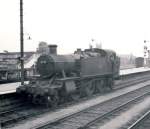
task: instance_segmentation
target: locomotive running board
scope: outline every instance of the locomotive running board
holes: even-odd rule
[[[113,77],[113,75],[112,74],[108,74],[102,75],[103,74],[100,74],[96,75],[89,75],[78,77],[67,77],[60,79],[56,79],[56,81],[62,81],[75,80],[80,80],[87,79],[92,78],[90,79],[95,78],[100,78],[109,77]]]

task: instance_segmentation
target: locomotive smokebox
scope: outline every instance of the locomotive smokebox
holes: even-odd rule
[[[76,57],[72,55],[53,55],[55,54],[48,55],[44,54],[46,55],[42,55],[38,58],[37,63],[37,70],[41,76],[47,76],[47,77],[52,75],[56,73],[60,73],[64,70],[67,73],[69,73],[75,70],[75,61],[77,57]]]
[[[53,44],[55,45],[48,45],[49,49],[49,54],[57,55],[57,45]]]

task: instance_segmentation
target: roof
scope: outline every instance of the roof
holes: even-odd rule
[[[14,60],[18,58],[19,56],[20,58],[20,52],[9,52],[7,53],[0,53],[0,59],[7,60],[9,60],[14,59]],[[33,55],[35,52],[24,52],[24,56],[26,59]]]
[[[105,56],[106,55],[111,55],[115,54],[116,56],[116,54],[113,50],[105,49],[94,48],[90,49],[85,49],[85,52],[89,52],[87,51],[92,52],[92,51],[95,52],[99,53]]]
[[[0,52],[0,55],[13,55],[11,54],[15,55],[20,54],[20,52]],[[26,54],[32,54],[36,53],[32,51],[30,52],[23,52]]]

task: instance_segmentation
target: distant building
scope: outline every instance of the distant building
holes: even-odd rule
[[[0,70],[13,69],[17,69],[20,62],[19,59],[20,56],[20,52],[3,52],[5,53],[0,53]],[[36,52],[24,52],[24,60],[26,61]]]
[[[20,78],[20,69],[19,71],[20,67],[20,52],[10,52],[6,51],[8,52],[4,51],[6,52],[0,53],[0,81],[3,80],[15,80]],[[29,59],[35,52],[24,52],[24,62],[27,62]]]
[[[136,57],[131,54],[127,55],[119,55],[120,59],[120,65],[121,69],[127,67],[127,68],[130,67],[134,67],[135,65],[135,59]]]

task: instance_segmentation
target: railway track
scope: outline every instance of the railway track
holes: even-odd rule
[[[149,129],[150,127],[150,110],[148,111],[143,115],[141,116],[143,117],[141,117],[130,126],[129,125],[128,129]]]
[[[19,95],[18,97],[15,93],[13,97],[12,95],[10,98],[10,96],[7,98],[2,99],[0,103],[0,114],[7,112],[11,112],[11,111],[20,107],[26,104],[27,104],[23,99],[19,98]]]
[[[0,118],[1,126],[4,127],[9,125],[13,123],[13,124],[19,121],[32,117],[48,112],[53,111],[53,109],[46,109],[42,107],[35,107],[32,105],[24,103],[24,101],[20,102],[22,101],[15,101],[9,101],[11,100],[15,99],[13,100],[15,100],[16,97],[12,96],[15,98],[12,99],[11,97],[9,98],[10,97],[7,98],[6,96],[5,100],[10,99],[10,100],[8,101],[13,102],[10,104],[12,105],[6,104],[2,104],[4,105],[0,107],[1,111],[0,109]],[[131,85],[145,81],[149,79],[149,76],[145,76],[144,78],[140,78],[138,77],[131,80],[133,81],[128,81],[128,82],[128,86]],[[63,105],[58,106],[58,108],[62,108],[66,106],[69,106],[75,104],[75,102],[71,102],[67,103]],[[125,84],[125,82],[124,83],[116,86],[115,90],[120,89],[124,87],[127,86],[127,84]],[[90,99],[88,98],[82,98],[79,102],[79,103],[83,101]],[[92,98],[95,97],[99,96],[98,95],[94,95],[93,97],[92,95]],[[122,85],[124,84],[126,85],[124,86]],[[6,105],[8,106],[5,106]]]
[[[45,124],[38,125],[37,127],[34,127],[34,129],[86,129],[98,121],[102,120],[108,120],[110,116],[116,115],[116,112],[126,109],[126,110],[134,104],[136,104],[142,101],[145,97],[149,96],[150,92],[149,93],[150,87],[150,86],[146,86],[146,87],[139,89],[136,90],[112,99],[99,104],[88,108],[79,112],[72,114],[61,119],[57,120],[53,122],[49,122]],[[103,122],[105,121],[101,121]]]
[[[50,111],[50,109],[42,108],[43,107],[39,108],[41,107],[35,107],[32,105],[30,105],[28,104],[10,111],[2,112],[0,114],[0,122],[2,127],[5,127],[11,124],[15,124],[13,123],[26,119],[30,117],[33,117],[46,112]]]

